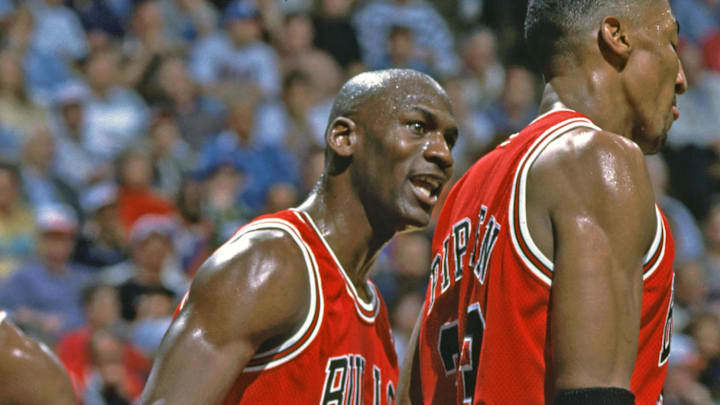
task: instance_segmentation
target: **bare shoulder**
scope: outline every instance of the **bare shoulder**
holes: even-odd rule
[[[184,312],[194,312],[199,321],[211,323],[213,328],[219,323],[224,325],[223,330],[231,335],[256,332],[266,338],[289,331],[303,320],[307,310],[310,292],[305,254],[296,240],[286,232],[278,229],[252,230],[234,237],[218,249],[201,268],[193,282]]]
[[[70,381],[63,366],[47,346],[28,337],[8,321],[1,321],[0,326],[0,403],[7,401],[11,403],[33,404],[50,403],[62,405],[75,403],[74,395]]]
[[[642,151],[633,141],[614,133],[588,128],[576,128],[563,135],[558,139],[550,144],[534,163],[531,169],[531,182],[537,190],[538,183],[548,189],[549,193],[538,193],[546,202],[567,205],[568,198],[577,197],[594,206],[598,207],[603,204],[613,204],[636,201],[640,204],[651,205],[654,200]]]
[[[604,234],[613,235],[618,240],[624,240],[635,254],[642,254],[651,245],[656,228],[655,199],[645,164],[644,155],[637,144],[617,134],[585,128],[578,128],[561,136],[547,147],[531,167],[528,182],[528,207],[543,218],[547,218],[545,223],[553,225],[545,227],[545,240],[549,240],[550,229],[571,229],[585,232],[589,229],[601,229]]]

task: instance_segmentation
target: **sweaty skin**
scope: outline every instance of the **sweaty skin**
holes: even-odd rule
[[[2,320],[3,316],[0,311],[0,405],[73,405],[77,404],[75,396],[68,376],[64,368],[48,348],[44,345],[36,342],[26,336],[7,320]]]
[[[558,108],[569,108],[588,115],[603,131],[581,128],[571,130],[551,143],[531,166],[527,186],[528,227],[539,248],[554,264],[550,309],[551,364],[547,364],[553,391],[593,387],[617,387],[629,390],[637,353],[643,285],[642,257],[650,246],[657,226],[653,195],[643,155],[657,152],[665,142],[667,132],[678,115],[674,96],[685,91],[686,79],[677,55],[678,28],[668,3],[661,1],[648,6],[642,19],[647,25],[637,26],[620,17],[606,16],[598,28],[588,33],[586,46],[579,51],[575,63],[546,72],[547,82],[539,114]],[[410,349],[402,368],[398,390],[398,404],[420,404],[422,400],[417,358],[417,324]]]
[[[371,73],[361,77],[356,91],[338,95],[326,134],[328,149],[325,171],[316,191],[298,208],[309,214],[347,272],[361,297],[368,299],[367,276],[380,250],[398,232],[427,225],[436,196],[450,176],[453,162],[450,152],[458,134],[448,98],[438,85],[416,72],[398,71],[384,79]],[[310,301],[309,282],[302,254],[289,235],[281,231],[251,231],[219,248],[201,268],[191,287],[187,301],[165,336],[141,400],[142,404],[162,405],[219,404],[254,354],[263,348],[273,347],[295,333],[306,317]],[[417,175],[433,179],[438,188],[428,195],[417,188]]]

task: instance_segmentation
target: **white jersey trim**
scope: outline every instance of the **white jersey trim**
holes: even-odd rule
[[[647,265],[655,255],[659,248],[660,250],[659,255],[650,269],[644,271],[643,280],[645,280],[651,276],[657,269],[664,258],[666,247],[666,234],[664,221],[659,208],[656,203],[655,207],[656,217],[656,222],[657,222],[655,235],[650,247],[643,258],[643,266]]]
[[[597,130],[601,130],[588,119],[581,117],[573,117],[551,127],[535,140],[523,157],[518,165],[513,182],[508,214],[511,238],[515,251],[530,271],[546,285],[551,286],[553,281],[531,261],[522,250],[518,241],[518,237],[522,238],[530,251],[542,264],[552,271],[554,266],[552,261],[545,256],[532,239],[527,222],[526,201],[527,197],[526,193],[527,179],[530,168],[534,162],[551,142],[571,130],[580,127],[584,127]],[[516,189],[519,189],[518,208],[520,235],[516,234],[514,223]],[[554,110],[546,114],[559,111],[560,110]]]
[[[295,209],[291,209],[298,217],[308,223],[313,228],[320,239],[335,262],[341,274],[345,281],[346,290],[356,304],[356,311],[363,320],[370,323],[374,322],[379,312],[379,301],[377,292],[370,280],[366,280],[367,289],[371,297],[369,302],[364,301],[357,292],[355,286],[329,244],[319,230],[311,216],[305,212],[301,212]],[[361,311],[364,310],[374,315],[368,316]]]
[[[244,372],[258,371],[278,366],[291,360],[304,351],[314,340],[322,324],[324,313],[324,302],[322,290],[322,282],[315,257],[311,249],[303,239],[295,226],[290,222],[277,218],[269,218],[251,223],[238,232],[228,243],[234,242],[249,232],[269,229],[280,230],[290,235],[302,253],[307,268],[310,290],[310,306],[306,317],[300,328],[289,338],[274,348],[255,354],[250,360],[270,356],[281,352],[294,345],[310,332],[310,337],[300,346],[284,356],[259,365],[245,367]],[[313,319],[317,311],[319,311],[319,317],[313,329],[310,331]]]

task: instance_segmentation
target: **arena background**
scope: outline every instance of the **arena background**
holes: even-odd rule
[[[523,48],[522,23],[527,2],[518,0],[445,0],[432,3],[415,0],[215,0],[0,0],[0,304],[25,331],[53,346],[69,370],[78,395],[86,405],[129,404],[138,398],[156,349],[178,301],[199,265],[232,231],[255,216],[296,205],[312,190],[323,165],[323,134],[333,95],[345,79],[364,70],[398,67],[413,68],[432,75],[445,86],[452,99],[462,135],[455,150],[456,174],[535,117],[542,82]],[[671,221],[677,248],[673,343],[665,404],[720,404],[720,39],[720,0],[673,0],[673,6],[681,27],[681,54],[688,80],[688,92],[677,99],[681,112],[662,154],[647,159],[658,202]],[[430,230],[398,236],[383,252],[372,275],[390,307],[399,357],[422,304],[429,266]]]

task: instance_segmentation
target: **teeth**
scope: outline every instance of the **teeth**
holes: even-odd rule
[[[427,188],[431,195],[435,190],[439,190],[440,186],[440,182],[436,179],[425,175],[420,175],[415,178],[415,180],[418,184],[419,187]]]
[[[424,186],[419,186],[417,187],[416,187],[421,193],[427,197],[430,197],[431,195],[431,191],[427,188]]]

